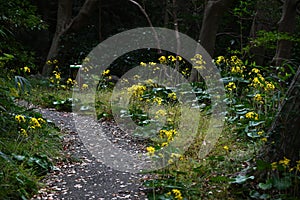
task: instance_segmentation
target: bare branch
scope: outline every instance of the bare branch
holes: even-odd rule
[[[157,48],[160,54],[161,52],[161,50],[158,36],[156,30],[155,30],[151,21],[147,13],[143,7],[137,2],[133,0],[129,0],[129,1],[137,6],[138,6],[141,11],[145,16],[148,22],[150,27],[152,28],[155,38],[157,42]]]

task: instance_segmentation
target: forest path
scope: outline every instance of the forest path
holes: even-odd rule
[[[94,158],[85,147],[80,138],[77,132],[73,118],[72,113],[66,112],[59,112],[54,109],[39,108],[35,107],[34,110],[42,114],[43,117],[53,122],[63,133],[63,140],[64,152],[68,158],[55,166],[59,169],[47,175],[43,181],[46,186],[40,190],[38,195],[36,195],[31,199],[74,199],[78,200],[85,199],[111,200],[118,199],[130,199],[135,200],[142,199],[146,199],[146,190],[142,185],[142,180],[147,178],[147,175],[129,173],[127,172],[121,172],[106,166],[100,161]],[[113,136],[114,141],[118,143],[126,149],[128,146],[137,148],[141,148],[142,144],[133,144],[127,136],[122,133],[116,126],[108,122],[99,122],[104,131]]]

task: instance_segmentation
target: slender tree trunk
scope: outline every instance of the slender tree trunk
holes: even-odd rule
[[[203,21],[202,22],[201,30],[199,39],[200,43],[207,52],[212,56],[213,56],[214,52],[216,37],[219,25],[225,12],[229,9],[233,0],[209,0],[205,8]],[[198,79],[198,75],[196,70],[192,69],[191,75],[190,77],[190,81],[197,81]]]
[[[166,0],[164,2],[163,14],[164,12],[164,27],[168,27],[169,23],[169,3],[168,2],[170,1]]]
[[[270,19],[270,12],[269,5],[273,3],[273,0],[258,0],[256,4],[256,9],[255,16],[254,16],[250,32],[250,37],[254,39],[257,37],[257,33],[262,30],[266,31],[270,31],[274,26],[277,22],[276,19]],[[253,44],[255,45],[251,46],[250,53],[253,57],[252,59],[256,64],[261,66],[264,64],[265,54],[265,48],[263,45],[259,46],[254,46],[257,44]]]
[[[270,145],[265,152],[265,160],[270,162],[280,160],[284,156],[289,159],[294,163],[300,159],[300,66],[288,90],[285,102],[281,106],[273,124],[269,132],[272,133],[272,137],[275,143]]]
[[[282,16],[278,24],[279,25],[278,30],[279,33],[289,33],[287,34],[291,35],[294,33],[296,26],[297,6],[299,2],[299,0],[285,0],[284,3],[282,12]],[[277,66],[281,65],[283,61],[289,59],[291,55],[291,51],[293,46],[293,42],[288,40],[279,40],[277,44],[277,47],[275,56],[273,60]]]
[[[99,0],[98,5],[98,34],[99,42],[102,42],[103,41],[102,28],[102,6],[101,8],[102,4],[102,0]]]
[[[73,0],[59,0],[58,8],[57,21],[56,31],[54,35],[50,49],[47,56],[47,60],[50,60],[56,57],[59,51],[60,42],[62,36],[70,32],[75,32],[79,30],[86,24],[88,20],[94,9],[98,8],[97,4],[99,0],[86,0],[82,7],[81,8],[78,14],[72,19],[72,6]],[[43,68],[42,76],[48,76],[52,70],[52,65],[49,65],[45,64]]]
[[[73,1],[71,0],[59,0],[58,2],[57,21],[55,34],[54,34],[50,48],[48,52],[47,59],[47,61],[57,56],[58,51],[60,42],[60,39],[63,34],[68,23],[69,23],[72,16],[72,9]],[[51,73],[52,69],[53,68],[49,65],[45,64],[43,68],[42,74],[43,76],[47,76]]]

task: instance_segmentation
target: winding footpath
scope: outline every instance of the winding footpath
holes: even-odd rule
[[[142,185],[142,180],[148,178],[147,175],[129,173],[127,172],[121,172],[106,166],[99,160],[93,157],[85,147],[81,141],[76,129],[72,114],[67,112],[59,112],[53,109],[38,108],[34,107],[35,111],[41,113],[43,117],[53,122],[63,133],[63,148],[67,158],[63,161],[55,166],[57,169],[45,177],[43,181],[46,186],[39,191],[39,194],[35,195],[32,199],[50,199],[74,199],[78,200],[85,199],[109,200],[122,199],[131,199],[133,200],[146,199],[146,189]],[[133,143],[130,139],[130,137],[116,127],[113,123],[107,122],[99,122],[104,131],[110,136],[115,143],[120,143],[120,146],[126,148],[138,148],[142,149],[143,144]]]

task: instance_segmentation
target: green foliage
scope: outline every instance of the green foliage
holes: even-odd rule
[[[0,68],[2,73],[0,75],[0,94],[1,98],[0,107],[0,117],[1,121],[0,126],[0,196],[4,199],[29,199],[37,192],[41,185],[39,182],[41,178],[53,168],[54,157],[59,156],[60,144],[60,137],[58,133],[52,126],[48,125],[41,115],[32,111],[16,106],[14,101],[29,90],[29,82],[23,77],[17,76],[12,80],[13,75],[6,65],[14,57],[8,54],[4,54],[0,56]]]
[[[34,66],[34,53],[23,45],[23,38],[20,39],[20,34],[23,34],[27,31],[46,29],[46,25],[42,22],[41,18],[37,15],[37,11],[35,6],[33,6],[31,2],[27,0],[9,0],[7,1],[1,0],[0,7],[0,14],[1,12],[0,21],[0,40],[1,38],[0,49],[1,49],[0,53],[7,52],[15,57],[7,64],[7,68],[14,70],[17,72],[16,68],[20,68],[29,65],[32,69]]]
[[[280,40],[285,40],[295,42],[300,42],[299,38],[295,35],[291,35],[286,33],[282,33],[277,31],[269,31],[261,30],[256,33],[257,35],[257,37],[251,39],[249,43],[251,44],[249,45],[248,45],[243,49],[245,52],[249,52],[250,48],[255,47],[263,47],[267,49],[275,50],[277,46],[277,42]]]

